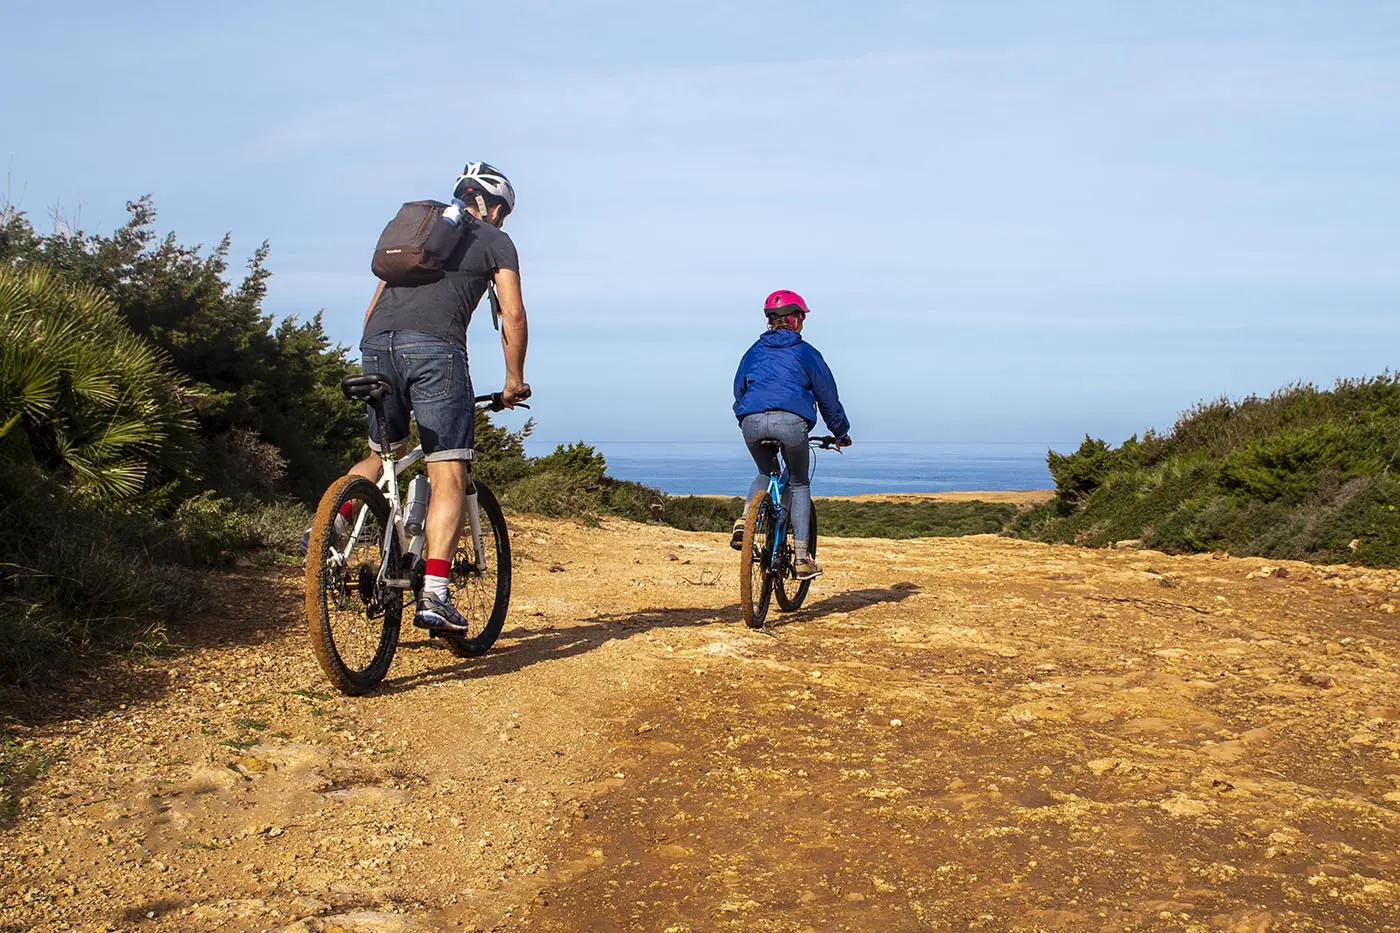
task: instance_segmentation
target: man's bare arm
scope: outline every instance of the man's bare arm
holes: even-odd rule
[[[506,404],[511,405],[528,397],[529,387],[524,378],[524,369],[528,339],[528,324],[521,291],[520,279],[517,272],[503,268],[496,271],[494,281],[501,321],[501,337],[506,369],[506,382],[503,393]]]

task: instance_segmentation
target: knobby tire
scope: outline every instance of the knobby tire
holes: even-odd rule
[[[457,657],[476,657],[488,651],[499,636],[508,612],[511,587],[511,559],[509,538],[504,515],[497,499],[484,483],[474,480],[482,523],[482,539],[488,565],[486,571],[478,572],[474,566],[469,523],[464,514],[463,529],[454,558],[449,582],[454,606],[471,627],[467,632],[445,631],[439,633]]]
[[[812,579],[799,581],[787,574],[792,570],[794,562],[792,546],[792,525],[789,521],[787,532],[786,551],[788,558],[784,571],[778,577],[775,595],[781,610],[788,612],[800,609],[810,589]],[[817,553],[817,519],[814,501],[810,508],[809,553],[814,560]]]
[[[376,579],[383,559],[383,531],[389,519],[389,504],[374,482],[359,476],[344,476],[334,482],[321,498],[309,537],[305,571],[305,602],[312,648],[322,669],[333,685],[346,695],[361,695],[375,688],[386,675],[397,646],[404,594],[399,590],[361,592],[361,584]],[[333,521],[346,502],[357,502],[349,522],[352,529],[362,505],[368,507],[371,518],[366,520],[355,552],[343,568],[330,563],[332,549],[344,546],[336,541]],[[397,539],[392,537],[388,573],[392,578],[400,574],[400,562]]]
[[[751,628],[763,628],[773,590],[773,577],[770,572],[769,561],[773,513],[767,492],[763,491],[754,496],[746,509],[743,541],[741,550],[740,585],[741,606],[745,624]]]

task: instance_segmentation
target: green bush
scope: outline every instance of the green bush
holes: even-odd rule
[[[841,537],[875,537],[901,539],[924,537],[947,537],[1002,532],[1019,513],[1017,506],[1008,503],[966,502],[945,502],[926,500],[905,502],[885,501],[820,500],[817,508],[819,532],[822,536]]]
[[[667,524],[680,529],[694,531],[729,532],[735,521],[743,516],[745,501],[742,497],[721,498],[688,496],[667,498],[664,503],[664,519]]]
[[[667,497],[658,490],[636,482],[619,480],[609,477],[603,477],[600,482],[599,490],[604,507],[608,514],[638,522],[662,521],[666,514]]]
[[[324,332],[319,314],[304,322],[289,319],[277,322],[261,310],[268,276],[266,243],[254,253],[239,284],[227,282],[229,238],[208,252],[179,244],[173,234],[160,239],[154,231],[156,211],[149,197],[128,204],[129,221],[111,234],[36,234],[22,213],[8,215],[0,228],[0,269],[23,270],[43,266],[74,287],[103,294],[125,327],[115,332],[105,318],[78,328],[92,338],[153,347],[184,380],[170,380],[170,390],[184,393],[196,419],[196,467],[207,475],[185,491],[209,489],[239,499],[251,494],[274,500],[290,494],[310,503],[363,451],[364,419],[362,406],[346,401],[338,389],[341,378],[356,371],[345,347],[332,345]],[[238,458],[246,444],[240,438],[230,447],[226,439],[244,431],[272,449],[282,466],[271,482],[249,482]]]
[[[1018,517],[1013,533],[1042,540],[1101,545],[1124,539],[1140,539],[1149,546],[1175,552],[1225,549],[1238,554],[1394,566],[1400,559],[1400,524],[1395,511],[1399,489],[1390,469],[1400,445],[1400,377],[1389,373],[1370,380],[1342,380],[1330,391],[1294,384],[1266,398],[1222,399],[1198,405],[1182,415],[1168,435],[1149,434],[1116,448],[1089,439],[1073,454],[1048,456],[1057,491],[1055,502]]]
[[[1005,503],[969,502],[944,502],[935,500],[905,501],[818,499],[817,504],[819,535],[834,537],[870,537],[904,539],[919,537],[936,537],[1005,532],[1020,510],[1014,505]],[[666,499],[664,519],[667,524],[686,530],[729,532],[735,520],[742,517],[745,503],[743,498],[677,497]]]
[[[164,523],[138,512],[96,506],[77,498],[36,467],[0,458],[0,525],[13,531],[0,538],[0,682],[27,681],[92,651],[161,641],[166,623],[198,603],[195,576],[153,555],[171,537]]]
[[[606,473],[606,461],[604,455],[592,447],[581,442],[565,445],[558,445],[551,454],[535,460],[534,468],[538,470],[573,475],[587,482],[600,482]]]
[[[43,266],[33,266],[22,271],[0,267],[0,440],[13,431],[17,435],[5,449],[10,457],[32,459],[77,496],[93,500],[134,497],[171,478],[187,456],[190,396],[181,380],[171,372],[160,354],[125,328],[111,302],[93,287],[70,284]]]
[[[604,504],[597,485],[573,474],[551,471],[537,471],[506,487],[501,496],[502,505],[517,511],[552,517],[596,517],[604,512]]]

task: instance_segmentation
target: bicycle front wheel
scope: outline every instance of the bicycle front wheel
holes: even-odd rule
[[[747,508],[741,552],[740,585],[741,606],[745,624],[751,628],[760,628],[764,625],[773,589],[773,577],[771,570],[773,511],[765,490],[754,496]]]
[[[343,693],[356,696],[372,690],[386,675],[397,646],[403,602],[402,590],[381,586],[378,581],[382,566],[390,577],[397,577],[400,563],[397,537],[390,535],[390,553],[383,553],[385,532],[389,518],[389,504],[374,482],[359,476],[345,476],[334,482],[321,499],[309,536],[305,573],[305,600],[312,648],[327,678]]]
[[[481,529],[481,553],[477,553],[472,538],[469,519],[464,515],[464,526],[453,561],[449,581],[454,606],[469,626],[466,632],[444,631],[439,633],[458,657],[470,657],[484,654],[498,638],[508,611],[511,587],[511,559],[509,538],[503,512],[493,493],[481,481],[475,481]]]
[[[780,608],[788,612],[800,609],[810,589],[811,579],[798,581],[784,574],[778,580],[775,594]],[[815,503],[812,503],[809,511],[810,521],[808,541],[809,554],[815,559],[817,552],[817,521]],[[789,546],[792,539],[791,524],[787,530]],[[791,568],[792,562],[788,561],[788,568]],[[790,546],[787,553],[791,554]]]

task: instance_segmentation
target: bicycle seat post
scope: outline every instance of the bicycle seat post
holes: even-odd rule
[[[341,384],[342,391],[346,398],[368,404],[373,410],[381,446],[380,455],[388,464],[393,462],[394,456],[388,437],[387,426],[384,408],[384,399],[393,393],[392,386],[386,377],[378,373],[366,373],[361,375],[343,378]]]
[[[775,439],[769,439],[759,440],[758,445],[761,447],[772,450],[774,454],[769,471],[770,477],[780,477],[782,470],[782,465],[780,457],[781,453],[781,442]]]

